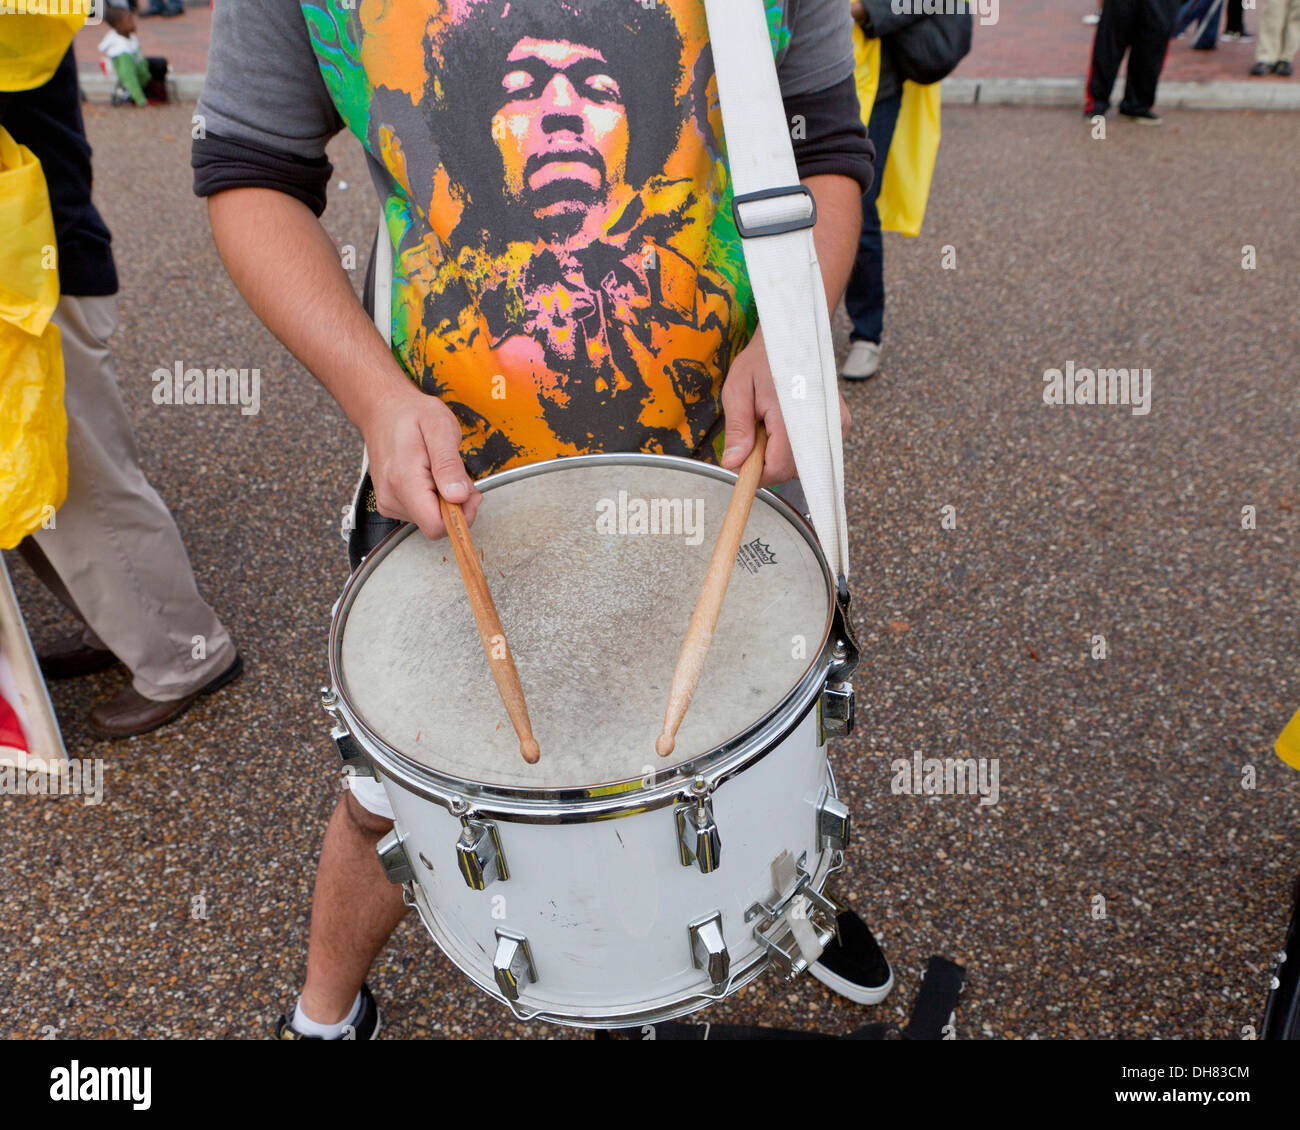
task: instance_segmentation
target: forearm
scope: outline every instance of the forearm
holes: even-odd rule
[[[358,299],[331,240],[312,211],[300,201],[276,190],[238,187],[209,197],[209,215],[216,245],[231,278],[256,315],[332,394],[352,422],[362,429],[377,401],[414,390]]]
[[[811,191],[816,202],[817,222],[813,230],[815,248],[822,274],[829,310],[832,318],[846,288],[856,257],[862,220],[862,188],[852,177],[827,174],[803,178],[802,183]]]

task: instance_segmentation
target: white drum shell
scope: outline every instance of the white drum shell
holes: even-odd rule
[[[830,783],[825,753],[818,745],[815,706],[778,746],[712,792],[712,804],[722,843],[719,868],[709,874],[681,863],[674,806],[609,820],[559,825],[496,822],[510,878],[471,890],[457,868],[455,846],[462,824],[444,808],[388,780],[384,781],[419,889],[415,902],[429,931],[448,957],[484,990],[501,1000],[492,967],[499,928],[527,937],[538,979],[521,989],[515,1012],[565,1023],[599,1026],[669,1018],[696,1010],[721,997],[692,958],[689,926],[720,912],[733,975],[729,991],[763,971],[766,955],[744,914],[752,904],[790,893],[774,891],[772,865],[783,850],[804,863],[819,891],[830,863],[818,834],[817,802]]]

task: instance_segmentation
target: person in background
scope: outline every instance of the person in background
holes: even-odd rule
[[[1223,10],[1223,0],[1184,0],[1176,19],[1173,37],[1181,36],[1189,26],[1193,27],[1193,50],[1213,50],[1217,47],[1218,32]]]
[[[1104,115],[1110,107],[1110,99],[1121,62],[1128,54],[1128,63],[1125,90],[1120,106],[1121,115],[1146,125],[1159,125],[1162,118],[1153,110],[1159,79],[1179,8],[1179,0],[1105,0],[1095,36],[1087,85],[1084,115],[1090,117]]]
[[[0,96],[0,124],[40,159],[49,189],[55,227],[60,296],[53,320],[61,332],[67,420],[68,491],[51,527],[39,529],[22,541],[20,550],[37,575],[83,623],[82,629],[39,656],[46,678],[75,678],[123,662],[134,678],[114,696],[91,707],[88,720],[91,731],[102,737],[126,738],[168,724],[199,699],[239,677],[243,664],[226,629],[199,593],[184,545],[172,516],[143,473],[107,344],[117,325],[117,277],[108,230],[93,203],[91,153],[83,126],[75,55],[70,47],[50,79],[37,88]]]
[[[1300,45],[1300,0],[1265,0],[1260,18],[1255,60],[1249,74],[1256,77],[1272,73],[1282,77],[1291,77],[1293,70],[1292,61]]]
[[[1221,37],[1227,41],[1249,41],[1253,38],[1248,32],[1244,24],[1243,0],[1227,0],[1225,26]]]
[[[932,170],[933,155],[926,143],[938,144],[938,107],[936,86],[933,117],[908,117],[903,136],[895,138],[905,100],[905,81],[931,85],[955,67],[970,48],[970,15],[899,14],[892,0],[854,0],[849,11],[869,45],[878,39],[878,48],[857,58],[857,80],[862,112],[867,119],[867,133],[875,152],[877,173],[862,200],[863,221],[855,262],[843,299],[852,324],[849,351],[839,375],[849,381],[866,381],[879,371],[885,304],[882,223],[880,197],[889,169],[889,153],[894,145],[910,146],[912,155],[926,149]],[[924,185],[911,186],[918,219],[906,234],[917,235],[928,189],[928,172]],[[875,60],[876,74],[863,73]],[[922,124],[934,135],[923,138]],[[905,168],[925,162],[905,161]],[[889,230],[906,230],[893,225]]]
[[[105,20],[109,28],[98,47],[99,52],[107,58],[121,84],[129,94],[133,103],[138,106],[146,106],[148,101],[143,87],[153,78],[150,65],[143,55],[135,29],[135,16],[123,5],[108,6],[105,12]]]

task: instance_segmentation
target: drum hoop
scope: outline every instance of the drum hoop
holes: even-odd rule
[[[693,778],[703,775],[713,789],[776,749],[816,705],[833,664],[832,641],[837,613],[836,590],[826,558],[810,524],[777,494],[764,488],[756,494],[788,519],[812,550],[823,575],[828,610],[822,638],[812,661],[791,691],[742,733],[688,761],[653,772],[654,784],[645,785],[643,776],[586,786],[526,787],[458,778],[427,766],[391,747],[366,724],[349,700],[341,671],[342,630],[357,593],[382,559],[403,539],[418,530],[407,522],[388,534],[362,561],[348,581],[333,609],[329,636],[330,712],[341,715],[348,729],[392,782],[459,815],[469,812],[521,823],[577,823],[632,815],[676,804]],[[736,474],[714,465],[683,457],[638,453],[602,453],[549,460],[513,468],[485,477],[476,484],[482,492],[554,470],[596,466],[653,466],[680,470],[734,483]]]

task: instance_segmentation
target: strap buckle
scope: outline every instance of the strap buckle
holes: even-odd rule
[[[803,185],[794,185],[769,188],[733,197],[732,214],[739,234],[744,239],[776,235],[813,227],[817,219],[816,201],[809,188]],[[755,201],[789,196],[802,195],[808,198],[811,213],[804,218],[747,226],[740,217],[740,205]]]

